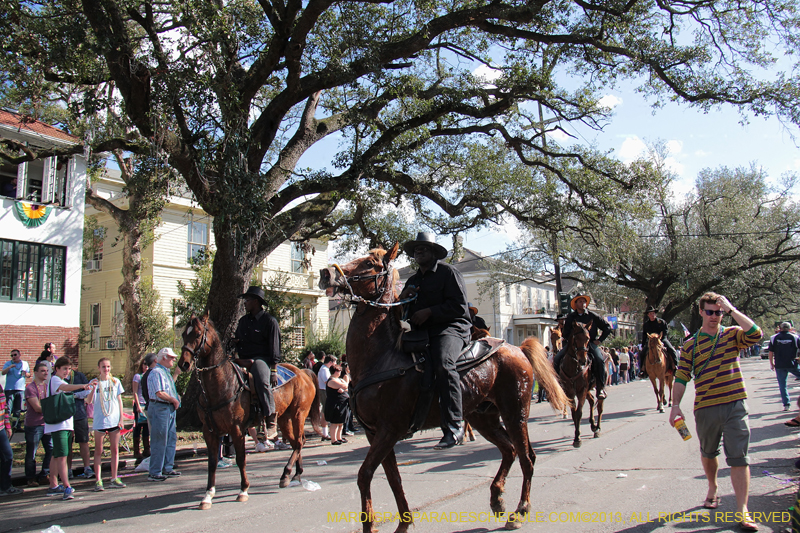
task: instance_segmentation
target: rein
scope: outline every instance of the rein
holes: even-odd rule
[[[362,303],[377,308],[389,309],[394,307],[401,306],[416,300],[418,296],[416,295],[407,299],[389,303],[378,302],[377,300],[383,296],[387,288],[387,278],[390,272],[386,269],[380,273],[368,276],[346,276],[341,267],[335,263],[332,265],[342,277],[349,294],[349,298],[351,302]],[[375,289],[377,293],[374,300],[369,300],[355,294],[350,284],[350,281],[357,282],[375,280]],[[381,287],[378,286],[378,278],[383,278],[383,283]]]

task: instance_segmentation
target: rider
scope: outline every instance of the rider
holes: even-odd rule
[[[678,363],[677,353],[667,337],[668,327],[666,322],[662,319],[656,317],[656,309],[652,306],[648,306],[644,313],[646,317],[643,327],[642,349],[639,354],[640,378],[647,378],[646,366],[644,363],[648,348],[648,335],[654,333],[661,334],[661,339],[666,349],[667,354],[669,355],[673,363],[673,369],[677,371]]]
[[[270,440],[277,438],[276,409],[272,390],[270,386],[275,387],[278,383],[276,367],[281,360],[280,343],[280,330],[277,320],[262,308],[266,303],[263,290],[257,286],[250,286],[246,293],[238,297],[244,299],[246,314],[239,319],[235,335],[236,349],[240,358],[237,362],[250,370],[267,423],[266,438]]]
[[[562,329],[563,341],[562,349],[556,355],[553,362],[556,373],[558,373],[571,336],[574,323],[579,322],[585,325],[592,324],[589,331],[590,337],[588,352],[592,359],[592,369],[595,379],[598,398],[606,398],[606,393],[604,389],[607,375],[605,363],[599,349],[599,344],[605,340],[612,331],[610,324],[604,319],[595,313],[587,309],[590,299],[589,295],[577,295],[571,301],[570,306],[573,310],[567,317]],[[601,337],[597,337],[598,329],[602,331]]]
[[[429,352],[434,365],[441,412],[443,437],[434,448],[438,450],[450,448],[463,443],[464,429],[462,418],[462,403],[460,378],[455,366],[456,359],[469,341],[471,324],[467,301],[465,282],[460,272],[448,264],[440,261],[448,254],[444,247],[436,243],[434,233],[419,232],[416,239],[404,244],[403,250],[415,260],[419,268],[417,273],[409,278],[399,299],[406,299],[416,294],[418,298],[409,305],[410,323],[418,329],[426,329],[429,334]]]

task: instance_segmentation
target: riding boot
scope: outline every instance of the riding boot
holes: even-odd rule
[[[448,424],[444,430],[444,434],[442,438],[434,448],[436,450],[440,450],[452,448],[454,446],[463,444],[464,436],[465,433],[463,421],[457,421],[453,424]]]
[[[276,439],[278,435],[276,417],[277,419],[277,413],[272,413],[266,417],[266,428],[265,435],[266,439],[271,440]]]

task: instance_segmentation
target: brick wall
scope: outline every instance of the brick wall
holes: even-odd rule
[[[32,371],[36,360],[43,350],[45,343],[50,342],[55,343],[55,355],[59,357],[66,354],[76,364],[78,360],[78,342],[79,328],[68,328],[52,326],[38,326],[0,325],[0,361],[4,362],[10,359],[10,350],[19,348],[23,359],[28,362]]]

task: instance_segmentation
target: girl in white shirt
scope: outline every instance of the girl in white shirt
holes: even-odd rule
[[[101,466],[104,436],[108,438],[111,454],[111,476],[110,487],[115,488],[125,488],[126,486],[117,475],[119,451],[120,430],[122,423],[123,404],[122,399],[123,388],[120,381],[111,375],[111,361],[107,358],[101,358],[98,362],[99,376],[91,381],[94,386],[93,392],[87,397],[87,401],[93,403],[94,407],[93,425],[95,446],[94,453],[94,468],[96,475],[95,491],[104,491],[101,475]]]

